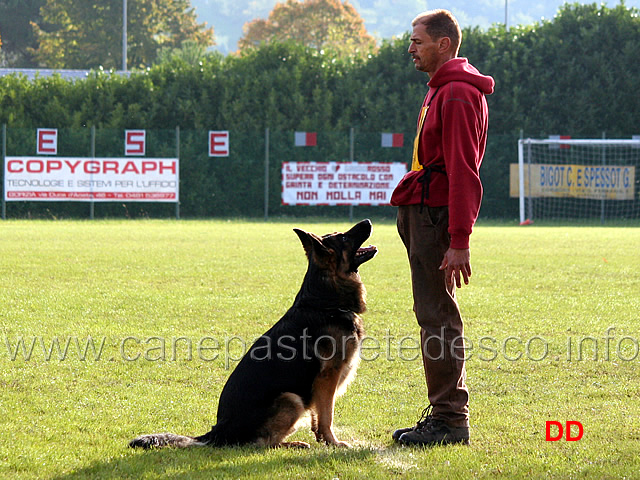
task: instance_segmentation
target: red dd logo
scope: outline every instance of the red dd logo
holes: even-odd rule
[[[563,423],[556,421],[546,421],[546,434],[545,441],[558,441],[562,439],[563,433],[567,433],[565,437],[566,441],[579,441],[583,436],[584,432],[583,425],[578,421],[567,421],[563,429]],[[572,431],[572,427],[577,427],[577,432]],[[576,435],[572,435],[573,433],[577,433]]]

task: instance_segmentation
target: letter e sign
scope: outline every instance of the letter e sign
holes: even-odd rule
[[[229,157],[229,131],[209,131],[209,157]]]
[[[57,129],[39,128],[37,130],[37,155],[57,155],[57,138],[58,134]]]
[[[144,156],[146,147],[146,130],[125,130],[125,156]]]

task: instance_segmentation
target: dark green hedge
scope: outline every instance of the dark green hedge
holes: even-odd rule
[[[34,154],[36,126],[60,128],[60,155],[89,155],[90,126],[98,128],[97,155],[121,155],[123,128],[144,128],[152,132],[148,147],[172,155],[175,150],[175,126],[181,128],[181,211],[184,216],[210,216],[227,215],[262,216],[264,212],[264,130],[271,129],[270,211],[273,215],[334,212],[338,210],[282,207],[280,203],[279,168],[283,160],[345,160],[349,158],[349,128],[356,129],[355,160],[409,161],[416,114],[426,90],[426,76],[415,71],[407,53],[408,37],[384,43],[377,54],[366,61],[342,59],[294,44],[272,44],[237,57],[212,55],[195,67],[176,61],[125,77],[95,71],[82,81],[70,82],[55,76],[33,80],[15,76],[0,77],[0,122],[9,125],[8,155]],[[516,142],[521,133],[533,137],[561,134],[583,137],[627,138],[640,132],[640,96],[636,95],[640,66],[635,60],[640,42],[640,21],[635,8],[566,4],[552,21],[517,28],[465,29],[461,53],[483,72],[496,78],[496,93],[490,97],[490,133],[483,171],[485,198],[481,214],[485,217],[516,218],[517,204],[508,198],[508,164],[517,160]],[[58,204],[10,204],[10,215],[85,215],[86,205]],[[206,131],[230,130],[232,155],[227,159],[209,159],[206,154]],[[161,205],[130,205],[100,205],[95,214],[172,215],[172,208]],[[293,130],[320,132],[318,149],[293,149]],[[379,132],[405,132],[405,148],[396,150],[379,148]],[[392,214],[392,209],[378,208],[375,212]]]

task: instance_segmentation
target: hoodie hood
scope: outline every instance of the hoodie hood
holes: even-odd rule
[[[474,66],[470,64],[466,58],[457,57],[448,61],[439,68],[434,76],[428,83],[429,88],[436,88],[441,86],[450,82],[465,82],[474,86],[487,95],[492,94],[494,90],[495,82],[492,77],[481,74]]]

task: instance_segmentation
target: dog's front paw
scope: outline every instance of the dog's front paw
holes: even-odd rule
[[[351,445],[349,443],[340,441],[335,438],[335,436],[331,430],[322,432],[318,431],[319,432],[314,432],[318,442],[323,442],[329,446],[333,446],[341,448],[351,448]]]
[[[340,448],[352,448],[352,447],[349,443],[341,441],[337,441],[336,439],[336,442],[332,444],[334,446]]]
[[[294,441],[290,442],[284,442],[278,445],[278,447],[285,448],[307,449],[311,448],[310,447],[308,443],[300,441]]]

